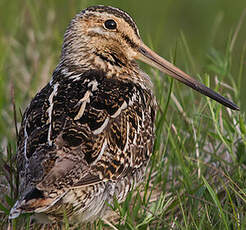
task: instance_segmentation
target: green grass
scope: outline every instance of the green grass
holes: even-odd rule
[[[130,193],[127,199],[123,204],[118,204],[116,200],[112,208],[114,212],[109,222],[116,229],[146,230],[151,229],[202,229],[236,229],[246,229],[246,120],[244,111],[234,112],[172,80],[155,70],[144,65],[142,66],[152,78],[159,107],[156,123],[156,137],[154,151],[147,172],[145,181],[134,191]],[[66,0],[54,1],[11,1],[3,0],[0,4],[0,16],[5,19],[0,21],[0,110],[1,114],[0,129],[0,229],[31,229],[29,215],[24,215],[10,223],[8,219],[9,212],[16,199],[18,191],[18,180],[16,174],[16,129],[19,127],[23,111],[35,93],[48,82],[54,68],[58,61],[64,30],[70,19],[76,12],[90,4],[99,3],[103,5],[104,1],[70,1],[69,5]],[[143,31],[143,25],[140,25],[145,42],[160,53],[169,52],[168,59],[180,66],[187,72],[192,74],[204,83],[227,97],[231,98],[238,106],[244,109],[246,102],[243,96],[242,87],[245,83],[246,55],[245,31],[241,32],[246,19],[237,15],[237,22],[227,29],[227,33],[223,44],[218,44],[221,39],[220,34],[216,32],[224,22],[229,20],[226,16],[222,17],[220,13],[215,17],[211,29],[201,26],[201,31],[206,30],[209,42],[206,49],[202,43],[190,44],[188,25],[179,33],[163,51],[159,49],[160,42],[166,35],[159,30],[157,38]],[[94,229],[111,229],[105,221],[98,221],[87,228]],[[130,2],[126,1],[120,7],[134,12]],[[204,59],[199,58],[193,46],[204,51]],[[141,20],[141,10],[135,9],[138,13],[137,22]],[[65,229],[70,229],[65,215]],[[146,23],[148,26],[151,15],[147,15]],[[120,2],[114,5],[111,0],[110,5],[120,6]],[[196,14],[192,20],[200,20]],[[171,2],[167,1],[167,4],[171,10]],[[164,18],[168,17],[164,8]],[[160,12],[157,18],[163,17]]]

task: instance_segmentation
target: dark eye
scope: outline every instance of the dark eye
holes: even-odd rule
[[[110,19],[106,21],[105,22],[104,24],[107,29],[112,29],[110,30],[115,29],[116,29],[117,25],[115,21],[111,19]]]

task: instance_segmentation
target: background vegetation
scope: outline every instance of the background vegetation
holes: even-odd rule
[[[17,184],[15,167],[16,133],[21,121],[21,115],[35,93],[48,82],[58,61],[65,29],[72,17],[82,9],[90,5],[99,4],[110,5],[124,9],[135,19],[143,39],[147,44],[162,56],[176,63],[179,67],[234,101],[241,108],[240,112],[231,111],[205,98],[154,70],[142,64],[153,80],[160,108],[158,112],[155,149],[144,183],[134,192],[130,194],[126,202],[119,206],[116,202],[113,208],[115,211],[109,220],[115,229],[246,229],[246,128],[245,121],[246,99],[246,69],[246,0],[170,0],[140,1],[126,0],[122,1],[76,0],[11,0],[0,0],[0,114],[0,228],[27,229],[38,227],[30,224],[29,218],[24,216],[9,224],[7,215],[17,196]],[[100,221],[92,225],[97,229],[109,227],[107,223]]]

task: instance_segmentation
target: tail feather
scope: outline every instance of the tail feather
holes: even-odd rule
[[[49,198],[45,198],[42,191],[38,190],[39,189],[34,188],[24,196],[25,197],[19,200],[18,200],[12,208],[9,215],[9,219],[13,219],[18,217],[21,213],[26,213],[41,212],[38,210],[48,207],[52,203],[53,199]]]
[[[20,206],[20,201],[17,201],[13,207],[12,208],[9,215],[9,219],[14,219],[18,217],[22,212],[22,210],[20,208],[21,204]]]
[[[9,215],[9,219],[13,219],[18,217],[21,213],[42,213],[47,211],[48,210],[58,202],[66,193],[65,193],[60,196],[54,197],[56,198],[45,197],[44,193],[36,188],[34,188],[29,192],[21,199],[17,201],[11,210]]]

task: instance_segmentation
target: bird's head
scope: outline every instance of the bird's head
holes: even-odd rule
[[[232,109],[239,109],[235,104],[194,79],[158,55],[144,44],[140,37],[138,29],[135,23],[129,15],[125,12],[116,8],[105,6],[92,6],[77,14],[68,27],[64,37],[63,49],[62,50],[61,62],[67,66],[75,66],[82,69],[89,69],[93,68],[100,69],[114,76],[123,72],[133,73],[138,70],[136,60],[142,61],[154,67],[185,84],[197,91],[207,96]]]
[[[142,42],[137,27],[135,23],[128,14],[116,8],[103,6],[93,6],[84,10],[79,14],[77,14],[70,24],[65,34],[62,54],[62,58],[71,64],[72,64],[84,67],[88,65],[91,67],[100,68],[107,71],[122,72],[118,69],[127,68],[131,68],[130,66],[134,63],[138,50]]]

